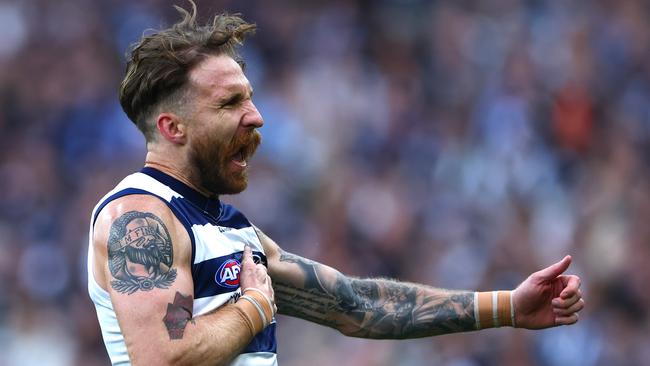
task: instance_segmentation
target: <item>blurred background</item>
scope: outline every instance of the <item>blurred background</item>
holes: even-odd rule
[[[280,316],[279,361],[284,366],[305,365],[650,365],[650,119],[650,2],[639,0],[463,0],[197,1],[203,21],[219,11],[240,12],[260,28],[243,50],[258,107],[265,118],[263,145],[253,161],[250,188],[237,197],[225,197],[287,250],[326,263],[352,275],[389,277],[449,288],[487,290],[513,288],[529,274],[571,253],[575,259],[570,272],[581,275],[587,305],[577,326],[538,331],[501,329],[407,341],[372,341],[347,338],[321,326]],[[142,167],[145,141],[118,106],[117,89],[123,73],[126,49],[148,29],[160,29],[178,20],[170,0],[0,0],[0,365],[108,365],[93,307],[87,297],[85,265],[89,213],[99,198],[126,175]]]

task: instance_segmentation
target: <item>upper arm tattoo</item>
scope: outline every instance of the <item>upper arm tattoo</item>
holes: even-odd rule
[[[379,279],[358,279],[347,277],[335,271],[322,271],[323,266],[317,263],[286,252],[281,252],[280,261],[296,264],[300,269],[304,283],[298,285],[279,280],[274,282],[276,300],[280,313],[298,317],[332,327],[352,336],[371,338],[411,338],[465,331],[475,330],[474,307],[473,292],[451,292],[419,285]],[[324,276],[336,276],[325,282]]]
[[[163,319],[163,321],[168,332],[170,340],[182,339],[185,328],[188,322],[195,323],[192,319],[193,313],[193,298],[191,294],[186,296],[177,291],[173,303],[168,303],[167,311]]]
[[[161,219],[152,213],[135,211],[129,211],[115,220],[111,226],[108,241],[108,261],[110,272],[114,278],[111,282],[112,288],[121,293],[131,294],[139,290],[148,291],[154,288],[167,288],[175,281],[177,274],[176,269],[171,268],[173,260],[173,248],[170,235],[165,225]]]

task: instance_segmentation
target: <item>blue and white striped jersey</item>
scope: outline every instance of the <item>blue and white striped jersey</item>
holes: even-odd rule
[[[238,268],[246,243],[253,249],[253,255],[266,265],[266,259],[263,248],[252,225],[244,215],[232,206],[222,203],[218,199],[208,198],[176,179],[156,169],[145,167],[140,172],[129,175],[118,184],[115,188],[102,198],[92,212],[89,239],[88,274],[88,288],[90,296],[95,305],[105,344],[113,365],[126,365],[130,364],[124,340],[108,293],[98,285],[94,278],[92,270],[92,243],[94,223],[100,211],[111,201],[123,196],[135,194],[146,194],[155,196],[165,202],[181,223],[185,226],[192,243],[192,275],[194,283],[193,315],[197,316],[207,313],[237,298],[240,294],[237,273],[231,270],[234,266]],[[266,366],[277,365],[275,330],[276,326],[275,319],[272,324],[256,336],[246,349],[232,361],[232,366]]]

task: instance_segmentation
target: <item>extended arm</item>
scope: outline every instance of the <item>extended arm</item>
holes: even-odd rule
[[[281,250],[273,241],[258,230],[258,234],[263,243],[269,259],[269,272],[272,278],[279,313],[304,319],[334,328],[347,335],[356,337],[393,339],[410,338],[474,330],[475,326],[474,311],[474,296],[472,292],[443,290],[422,285],[379,279],[359,279],[346,276],[332,268]]]
[[[448,291],[420,285],[379,279],[360,279],[348,277],[331,268],[286,252],[281,252],[279,261],[288,267],[295,274],[289,277],[280,273],[274,277],[274,284],[279,313],[302,318],[337,329],[346,335],[367,338],[411,338],[466,331],[475,329],[474,308],[474,296],[472,292]]]
[[[98,283],[108,291],[126,343],[132,365],[219,365],[227,363],[238,354],[265,325],[254,305],[242,299],[200,316],[193,316],[193,283],[190,264],[191,246],[187,232],[164,204],[156,198],[148,196],[130,196],[116,200],[108,205],[99,216],[94,229],[94,273]],[[263,266],[258,266],[252,261],[251,252],[247,250],[242,264],[241,277],[241,288],[255,287],[267,292],[272,300],[270,281]]]
[[[269,258],[269,268],[275,291],[279,313],[301,318],[334,328],[347,335],[368,338],[412,338],[476,330],[478,329],[475,314],[479,304],[475,302],[475,292],[445,290],[417,284],[378,279],[359,279],[346,276],[332,268],[281,250],[273,241],[257,230]],[[563,261],[532,275],[513,292],[508,292],[508,297],[512,294],[515,307],[521,308],[516,315],[517,326],[529,328],[542,328],[557,325],[574,323],[577,319],[577,312],[584,306],[579,289],[579,279],[574,276],[560,276],[570,262],[566,257]],[[480,306],[492,306],[491,302]]]

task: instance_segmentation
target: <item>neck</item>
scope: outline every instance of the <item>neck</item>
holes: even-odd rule
[[[191,171],[191,169],[187,169],[166,159],[157,158],[156,154],[149,151],[146,157],[144,166],[147,167],[154,168],[177,179],[200,193],[207,197],[215,196],[212,193],[202,187],[192,179],[191,175],[183,172]]]

